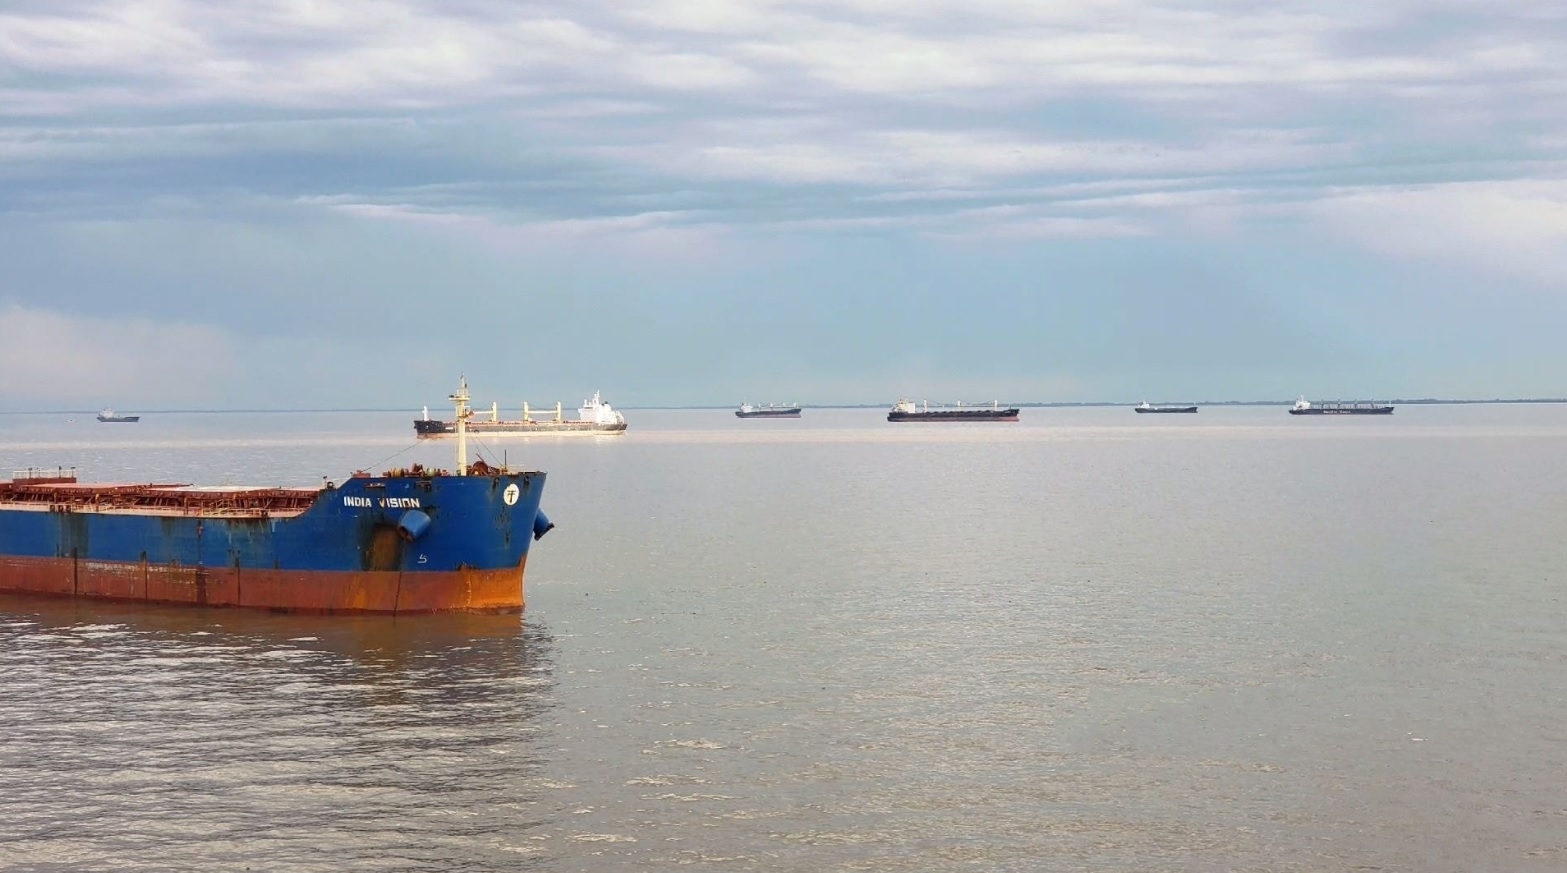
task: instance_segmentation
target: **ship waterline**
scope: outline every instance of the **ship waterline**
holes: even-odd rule
[[[163,565],[145,561],[129,562],[0,556],[0,593],[76,597],[119,602],[247,608],[309,614],[404,614],[449,612],[520,613],[525,606],[524,579],[525,558],[514,567],[485,570],[467,568],[442,572],[364,571],[322,571]]]

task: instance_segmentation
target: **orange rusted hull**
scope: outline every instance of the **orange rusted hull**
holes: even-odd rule
[[[286,612],[341,614],[407,614],[453,612],[514,613],[523,610],[525,555],[515,568],[442,571],[323,571],[192,567],[58,558],[0,556],[0,592],[167,604],[252,608]]]

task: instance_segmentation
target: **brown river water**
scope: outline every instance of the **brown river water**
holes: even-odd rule
[[[1020,424],[891,425],[880,410],[808,410],[800,421],[737,421],[729,411],[629,411],[625,436],[520,438],[483,444],[492,457],[549,472],[543,506],[559,527],[533,548],[523,617],[333,618],[0,597],[0,870],[258,870],[1561,871],[1567,859],[1567,406],[1402,406],[1392,418],[1292,419],[1281,407],[1205,408],[1196,416],[1136,416],[1128,409],[1024,409]],[[0,465],[77,465],[84,479],[306,485],[365,466],[448,461],[450,442],[413,444],[409,414],[152,414],[137,425],[99,425],[88,416],[0,416]]]

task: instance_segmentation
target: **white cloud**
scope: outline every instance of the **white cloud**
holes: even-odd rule
[[[801,120],[788,125],[766,120],[730,122],[693,131],[676,142],[594,149],[594,153],[628,162],[640,162],[686,178],[766,181],[787,184],[838,184],[942,189],[1040,176],[1087,175],[1104,176],[1233,173],[1319,164],[1348,152],[1342,144],[1312,142],[1303,135],[1266,131],[1236,131],[1197,146],[1171,145],[1135,140],[1056,139],[995,129],[955,131],[895,129],[868,132],[822,120]]]
[[[1153,232],[1149,225],[1121,218],[1085,218],[1027,214],[1009,214],[1006,209],[998,210],[979,210],[959,215],[963,220],[950,223],[958,229],[947,231],[932,231],[926,235],[933,238],[955,240],[1014,239],[1038,239],[1053,238],[1082,239],[1148,236]]]
[[[0,108],[31,113],[51,106],[59,114],[109,108],[241,105],[341,109],[439,107],[555,90],[565,83],[611,91],[627,85],[674,90],[730,89],[750,75],[735,59],[667,46],[610,28],[595,28],[573,19],[573,7],[479,7],[465,15],[442,4],[387,0],[342,0],[334,4],[304,4],[283,0],[237,6],[173,1],[103,3],[75,13],[0,14],[0,62],[41,77],[69,76],[80,80],[75,88],[48,88],[51,95],[20,89],[0,92]]]
[[[4,397],[49,408],[76,405],[114,404],[155,395],[163,402],[219,401],[223,382],[231,375],[233,363],[231,338],[226,331],[207,325],[135,318],[98,318],[12,304],[0,305],[0,372],[4,377]]]
[[[323,198],[301,201],[306,205],[322,206],[334,212],[371,220],[428,226],[501,252],[550,252],[558,255],[566,247],[602,256],[607,253],[636,254],[639,258],[678,261],[711,259],[717,255],[717,243],[726,228],[704,221],[699,214],[674,211],[658,211],[588,218],[506,221],[487,216],[422,207],[416,204],[360,202],[350,198]]]
[[[1382,254],[1394,257],[1442,263],[1546,286],[1558,291],[1567,286],[1567,181],[1512,181],[1456,184],[1349,192],[1309,206],[1308,210],[1330,232]]]
[[[1391,0],[1387,2],[1175,0],[650,0],[453,4],[429,0],[272,0],[234,5],[186,0],[115,0],[66,7],[37,1],[0,13],[0,63],[15,72],[0,93],[0,113],[27,118],[0,128],[0,178],[26,180],[15,202],[30,204],[92,163],[126,168],[97,178],[92,193],[164,185],[194,199],[229,200],[232,193],[363,205],[354,215],[444,225],[470,219],[480,235],[506,245],[527,237],[701,241],[727,223],[790,228],[880,227],[944,233],[987,207],[1032,204],[1029,228],[1054,233],[1085,227],[1147,232],[1150,211],[1223,227],[1298,201],[1386,183],[1388,170],[1411,170],[1417,183],[1525,177],[1567,137],[1555,106],[1567,87],[1566,21],[1548,0]],[[1131,184],[1121,198],[1060,192]]]
[[[89,106],[130,96],[150,105],[210,105],[227,102],[350,108],[466,103],[478,99],[564,90],[729,90],[744,86],[761,95],[795,93],[814,101],[862,92],[922,100],[946,92],[992,92],[1012,99],[1097,91],[1157,103],[1191,104],[1196,89],[1213,89],[1201,103],[1228,104],[1237,86],[1356,87],[1459,84],[1485,74],[1560,81],[1567,68],[1544,1],[1500,0],[1486,4],[1309,2],[1180,4],[1150,0],[1066,3],[1016,2],[832,3],[755,0],[451,5],[413,0],[339,0],[335,3],[266,2],[239,4],[128,0],[72,9],[0,14],[0,59],[23,73],[77,77],[77,87],[54,90],[62,106]],[[1476,20],[1439,36],[1420,37],[1422,21],[1446,13],[1467,14]],[[107,83],[131,84],[131,90],[105,90]]]

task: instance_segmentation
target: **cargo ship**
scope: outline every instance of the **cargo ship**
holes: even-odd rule
[[[747,403],[743,403],[735,412],[736,417],[741,418],[801,418],[801,407],[797,405],[781,405],[769,404],[765,406],[754,406]]]
[[[132,423],[139,422],[140,415],[125,415],[117,414],[113,409],[105,408],[96,417],[97,421],[108,423]]]
[[[1313,404],[1302,395],[1287,412],[1293,415],[1379,415],[1393,414],[1394,406],[1365,401],[1344,402],[1338,401],[1320,402]]]
[[[978,406],[965,407],[960,403],[953,407],[931,407],[929,403],[917,404],[912,400],[900,399],[889,412],[887,418],[888,422],[968,422],[985,421],[1018,422],[1020,410],[1016,407],[1001,407],[997,401],[988,407]]]
[[[1165,405],[1159,406],[1151,405],[1145,401],[1134,408],[1135,412],[1140,413],[1198,413],[1198,407],[1194,405],[1190,406],[1175,406]]]
[[[489,420],[477,419],[468,422],[468,432],[478,435],[517,434],[618,434],[628,430],[624,415],[602,400],[600,392],[595,392],[591,398],[583,401],[576,420],[565,420],[561,403],[557,402],[552,417],[534,419],[532,408],[524,402],[521,419],[501,420],[498,404],[492,404]],[[457,422],[431,419],[426,407],[421,418],[414,421],[415,432],[420,438],[445,436],[456,433]]]
[[[524,570],[530,544],[554,527],[539,508],[546,474],[514,471],[467,459],[467,391],[451,395],[457,406],[457,471],[410,467],[373,475],[357,471],[340,485],[303,488],[194,487],[187,484],[92,484],[79,482],[73,469],[23,471],[0,484],[0,592],[219,607],[246,607],[285,612],[352,613],[519,612],[524,606]]]

